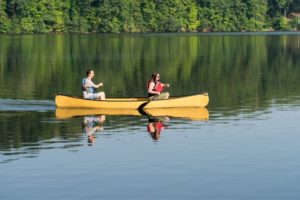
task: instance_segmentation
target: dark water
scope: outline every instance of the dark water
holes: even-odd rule
[[[161,34],[129,35],[40,35],[0,36],[0,199],[182,199],[299,199],[300,169],[299,123],[300,117],[300,34],[279,33],[277,34]],[[171,84],[169,91],[172,95],[192,94],[201,91],[209,91],[210,102],[207,109],[209,114],[198,120],[178,117],[151,117],[138,113],[121,115],[113,114],[83,115],[67,118],[60,118],[54,104],[55,93],[80,95],[80,82],[87,68],[92,68],[96,71],[95,82],[102,81],[107,96],[116,97],[145,96],[145,83],[153,71],[159,71],[163,80]],[[151,125],[162,126],[160,134],[147,132]]]

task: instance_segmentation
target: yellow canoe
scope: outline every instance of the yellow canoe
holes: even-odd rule
[[[75,97],[63,95],[56,95],[55,99],[55,103],[57,107],[70,108],[77,108],[110,109],[120,109],[118,108],[127,109],[152,108],[169,108],[192,107],[206,107],[209,101],[208,93],[204,93],[202,94],[198,94],[187,96],[170,97],[169,99],[152,101],[148,101],[148,98],[108,98],[104,100],[99,101],[95,100],[90,100],[84,99],[80,97]]]
[[[174,118],[185,118],[193,120],[203,120],[207,121],[209,118],[209,113],[207,109],[205,108],[156,108],[153,108],[149,109],[144,109],[145,113],[148,115],[155,117],[166,116]]]

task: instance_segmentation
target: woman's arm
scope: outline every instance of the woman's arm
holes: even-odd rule
[[[163,87],[170,87],[170,84],[166,83],[161,83]]]

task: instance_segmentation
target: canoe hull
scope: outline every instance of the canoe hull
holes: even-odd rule
[[[55,103],[57,107],[64,108],[79,108],[102,109],[134,109],[165,108],[174,108],[197,107],[204,107],[208,105],[209,100],[208,93],[199,94],[187,96],[173,97],[163,100],[150,101],[146,98],[107,98],[109,99],[99,101],[95,100],[89,100],[81,98],[62,95],[56,95],[55,99]]]
[[[73,97],[62,95],[56,95],[55,102],[57,107],[70,108],[83,108],[100,109],[98,108],[107,109],[116,109],[120,108],[129,109],[136,109],[142,104],[147,102],[148,101],[144,98],[145,99],[139,98],[123,98],[125,99],[120,98],[110,99],[102,101],[92,100],[88,100],[81,98]]]

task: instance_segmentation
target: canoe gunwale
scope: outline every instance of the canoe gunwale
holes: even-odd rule
[[[144,97],[132,97],[133,100],[127,100],[131,98],[130,97],[126,98],[123,99],[125,100],[120,100],[123,98],[115,98],[116,99],[121,99],[119,100],[110,100],[106,99],[104,100],[100,100],[86,99],[80,96],[75,96],[60,94],[56,94],[56,96],[63,96],[76,99],[81,100],[95,102],[143,102],[148,101],[148,99]],[[143,100],[135,100],[137,99],[145,99]],[[113,98],[109,98],[109,99],[113,99]]]

